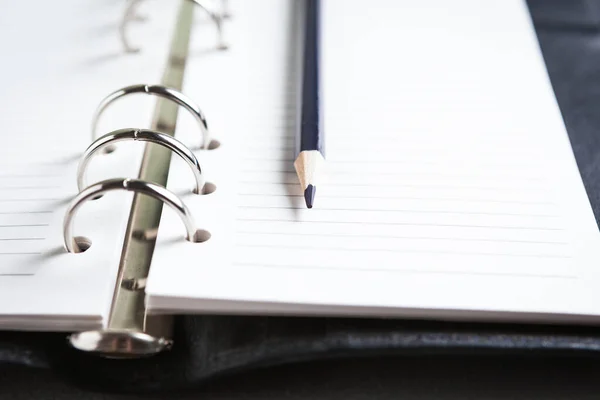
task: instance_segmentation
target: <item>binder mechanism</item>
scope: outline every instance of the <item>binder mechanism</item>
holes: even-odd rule
[[[215,11],[216,3],[211,3],[212,7],[199,0],[184,0],[178,14],[177,24],[161,85],[138,84],[122,88],[109,94],[100,102],[92,121],[92,143],[85,151],[78,166],[77,179],[79,193],[67,207],[63,224],[64,246],[71,253],[84,252],[91,244],[82,236],[74,236],[73,225],[78,210],[87,202],[112,191],[128,191],[134,193],[108,324],[104,329],[74,333],[68,339],[71,345],[79,350],[113,358],[125,358],[147,356],[169,349],[172,345],[172,317],[163,315],[148,315],[145,306],[145,285],[149,270],[163,204],[172,208],[181,218],[185,227],[187,240],[199,242],[205,240],[207,232],[197,228],[189,209],[180,198],[165,187],[172,153],[182,158],[188,164],[194,175],[194,192],[200,195],[211,192],[211,185],[206,183],[199,161],[189,148],[174,137],[179,106],[183,108],[197,120],[202,134],[202,149],[218,148],[218,142],[210,137],[206,118],[198,106],[180,91],[182,84],[188,52],[194,6],[198,6],[209,15],[217,31],[217,49],[225,49],[222,33],[222,20],[228,16],[226,1],[221,2],[221,12]],[[146,146],[138,178],[116,178],[89,184],[85,178],[86,168],[91,159],[119,149],[114,144],[123,141],[136,141],[153,143],[158,146]],[[127,128],[114,131],[98,137],[96,127],[105,109],[119,99],[133,94],[144,94],[158,97],[150,129]],[[129,53],[140,51],[130,45],[126,33],[126,27],[130,22],[142,19],[135,13],[141,0],[131,0],[126,7],[123,19],[119,27],[119,32],[124,51]]]

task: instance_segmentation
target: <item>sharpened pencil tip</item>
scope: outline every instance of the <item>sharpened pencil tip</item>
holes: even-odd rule
[[[313,207],[314,199],[316,191],[316,187],[311,184],[309,184],[305,190],[304,192],[304,196],[307,208],[309,208],[309,209]]]

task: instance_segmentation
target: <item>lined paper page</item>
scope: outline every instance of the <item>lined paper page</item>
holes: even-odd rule
[[[62,223],[67,204],[77,194],[76,169],[81,156],[91,141],[91,120],[95,109],[104,96],[121,87],[132,84],[158,82],[166,57],[172,22],[175,18],[176,6],[159,1],[144,2],[139,11],[148,17],[146,24],[132,23],[129,29],[131,40],[144,49],[137,55],[124,54],[118,37],[118,25],[126,4],[105,2],[37,2],[33,5],[6,1],[0,19],[0,49],[2,53],[3,90],[0,94],[2,137],[3,144],[0,150],[0,329],[29,329],[72,330],[100,327],[109,310],[132,196],[124,193],[111,193],[82,207],[75,218],[74,234],[90,238],[93,246],[83,254],[67,254],[63,247]],[[86,181],[90,184],[108,178],[137,176],[143,144],[120,144],[114,153],[99,156],[91,162]],[[129,127],[148,127],[151,121],[152,99],[133,96],[111,105],[101,120],[98,132],[102,134],[114,129]]]
[[[163,246],[158,245],[150,285],[150,304],[159,311],[182,308],[194,311],[377,315],[407,315],[461,318],[565,320],[567,313],[582,319],[597,314],[598,231],[585,193],[524,3],[516,0],[491,4],[465,0],[448,4],[434,0],[422,2],[375,1],[368,5],[330,0],[323,3],[323,83],[327,168],[326,180],[318,185],[314,209],[306,210],[294,169],[294,139],[298,118],[298,53],[291,49],[295,2],[260,2],[239,12],[247,25],[244,47],[230,62],[246,67],[246,105],[228,111],[241,115],[245,126],[229,133],[231,159],[221,163],[216,156],[206,159],[212,169],[233,170],[218,177],[235,182],[231,200],[216,191],[212,200],[191,198],[189,202],[200,222],[218,227],[217,212],[228,204],[231,210],[218,217],[232,230],[199,245],[168,240],[178,221],[166,219]],[[169,280],[168,273],[186,277],[185,282]],[[174,188],[182,183],[173,172]],[[173,266],[173,259],[180,259],[182,266]]]

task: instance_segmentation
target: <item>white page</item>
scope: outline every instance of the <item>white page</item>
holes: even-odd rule
[[[1,138],[0,159],[0,329],[39,329],[62,330],[89,329],[101,326],[109,312],[132,195],[124,193],[111,193],[82,207],[75,218],[75,234],[92,239],[92,248],[81,254],[68,254],[63,246],[62,223],[67,203],[77,194],[76,170],[80,157],[91,142],[91,120],[95,109],[104,96],[121,87],[137,83],[159,83],[165,63],[177,5],[172,2],[154,1],[141,2],[139,12],[149,19],[144,23],[133,22],[128,30],[131,42],[143,48],[141,54],[124,54],[119,38],[118,26],[126,2],[73,1],[0,2],[0,50],[3,55],[0,65],[3,78],[0,105]],[[97,156],[91,163],[87,176],[88,184],[104,179],[120,177],[137,177],[143,144],[119,144],[115,153]],[[154,101],[146,96],[132,96],[118,101],[108,109],[100,122],[98,133],[103,134],[114,129],[132,127],[149,128]]]
[[[373,1],[366,8],[362,2],[323,1],[323,80],[327,162],[327,180],[318,186],[315,209],[305,210],[293,165],[297,102],[294,52],[290,48],[293,2],[262,1],[238,6],[229,31],[238,35],[231,52],[212,64],[203,59],[204,74],[187,73],[186,90],[204,97],[224,129],[221,149],[199,156],[219,188],[213,195],[184,197],[201,226],[214,234],[205,244],[183,241],[183,227],[171,212],[163,216],[149,283],[149,305],[157,312],[173,310],[229,312],[376,315],[557,321],[574,320],[597,321],[599,236],[524,2],[517,0],[500,2],[456,1]],[[182,194],[192,182],[183,164],[174,162],[168,186]],[[228,81],[232,89],[219,90]]]

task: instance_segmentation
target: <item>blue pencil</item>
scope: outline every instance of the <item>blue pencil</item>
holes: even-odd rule
[[[320,0],[306,0],[304,47],[302,81],[302,93],[301,122],[298,134],[298,155],[294,164],[304,195],[306,206],[312,209],[314,201],[319,175],[319,171],[323,168],[325,159],[324,142],[324,134],[323,130],[320,79],[320,47],[321,43],[320,20]]]

